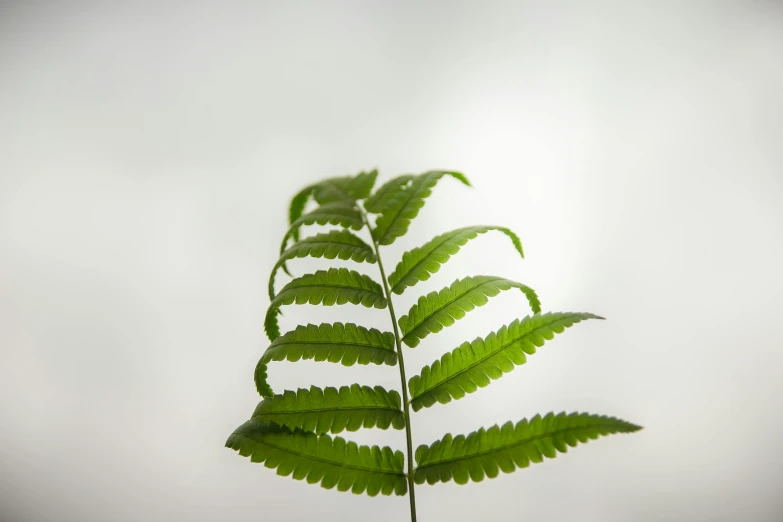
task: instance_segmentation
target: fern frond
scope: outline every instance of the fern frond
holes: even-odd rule
[[[377,214],[383,212],[390,204],[394,200],[394,196],[404,189],[415,175],[406,174],[393,178],[380,187],[375,193],[365,200],[364,207],[367,212]]]
[[[322,270],[295,279],[289,282],[272,301],[266,315],[264,327],[269,338],[272,342],[280,335],[277,317],[281,306],[295,303],[299,305],[306,304],[330,306],[349,303],[382,309],[387,307],[387,301],[379,284],[368,276],[342,268],[332,268],[327,271]]]
[[[268,284],[269,298],[274,299],[274,282],[278,269],[291,259],[308,257],[346,260],[350,259],[356,262],[363,262],[376,263],[376,257],[371,247],[355,235],[347,230],[332,230],[327,233],[323,233],[312,236],[295,243],[284,252],[272,270]]]
[[[521,242],[517,235],[507,228],[494,226],[473,226],[457,229],[440,235],[423,245],[403,254],[402,259],[389,277],[389,283],[392,287],[392,291],[401,295],[407,287],[413,286],[419,282],[428,280],[430,276],[438,271],[441,265],[447,262],[451,256],[455,254],[470,240],[493,229],[501,232],[509,237],[520,256],[524,258]]]
[[[474,276],[455,281],[454,283],[438,292],[432,292],[419,298],[418,302],[412,306],[408,313],[399,319],[399,325],[403,334],[403,340],[409,347],[416,347],[429,333],[436,333],[453,324],[475,308],[487,303],[489,297],[493,297],[506,290],[517,287],[525,294],[534,313],[539,313],[541,310],[538,298],[534,291],[525,285],[504,278],[493,276]]]
[[[424,206],[425,200],[431,193],[432,189],[443,176],[450,175],[464,184],[470,186],[469,180],[462,174],[457,172],[441,171],[432,171],[413,177],[409,185],[398,188],[393,197],[376,221],[376,225],[372,233],[380,245],[391,245],[396,238],[403,236],[407,231],[411,221],[417,216],[420,209]]]
[[[354,384],[338,388],[330,387],[323,389],[313,386],[309,389],[300,389],[296,391],[286,391],[281,395],[265,399],[259,403],[251,419],[262,422],[272,422],[292,429],[299,428],[319,434],[324,433],[339,433],[344,430],[355,431],[363,427],[386,429],[391,425],[394,429],[404,429],[405,421],[401,406],[400,395],[395,391],[388,391],[379,386],[371,387]]]
[[[410,403],[415,411],[431,406],[437,402],[444,404],[485,387],[495,380],[526,362],[526,354],[531,355],[548,340],[553,339],[554,335],[579,322],[589,319],[602,319],[601,317],[587,313],[548,313],[543,315],[528,316],[521,320],[516,320],[483,338],[478,338],[471,342],[466,342],[451,352],[445,354],[431,365],[423,368],[420,375],[412,377],[409,382]]]
[[[447,433],[442,439],[413,451],[410,413],[438,403],[447,404],[490,384],[526,361],[527,356],[573,324],[600,316],[587,313],[551,313],[542,315],[538,295],[526,285],[496,276],[465,277],[438,291],[423,295],[401,318],[394,313],[391,296],[429,279],[473,238],[494,230],[508,236],[521,258],[525,258],[520,238],[508,228],[482,225],[450,230],[405,253],[387,279],[378,245],[390,245],[405,235],[441,178],[450,176],[470,187],[468,179],[459,172],[433,170],[419,175],[404,174],[388,181],[373,191],[378,171],[326,179],[303,188],[291,200],[288,211],[289,225],[268,282],[270,302],[263,324],[271,343],[254,368],[254,383],[262,398],[250,419],[232,433],[225,445],[283,475],[331,489],[376,495],[409,494],[411,520],[416,520],[415,484],[455,481],[460,484],[513,471],[604,434],[639,431],[640,427],[615,418],[585,414],[550,414],[453,437]],[[407,381],[401,342],[416,348],[427,335],[438,333],[501,292],[514,288],[524,294],[533,313],[481,338],[463,343]],[[312,360],[352,365],[397,365],[403,385],[401,392],[377,386],[316,387],[306,383],[304,387],[275,394],[268,381],[268,366],[272,361]],[[352,323],[305,324],[281,335],[278,319],[283,306],[307,304],[328,306],[350,304],[389,310],[394,333],[365,328]],[[291,275],[286,265],[293,259],[306,258],[378,263],[382,281],[346,268],[330,268],[291,279],[275,296],[275,280],[280,269]],[[373,428],[405,430],[407,454],[381,446],[360,446],[334,434]],[[302,227],[332,225],[302,240]],[[366,226],[373,240],[368,244],[354,233]]]
[[[370,496],[382,495],[405,495],[407,491],[407,480],[403,469],[404,461],[403,454],[388,447],[368,446],[359,446],[354,442],[327,435],[318,435],[298,429],[293,430],[273,424],[249,420],[235,430],[225,445],[254,462],[264,463],[267,468],[276,469],[279,476],[290,476],[297,480],[305,480],[311,484],[319,483],[325,489],[336,488],[340,491],[350,491],[356,494],[366,493]]]
[[[529,421],[523,420],[517,423],[507,422],[502,427],[495,425],[488,429],[482,428],[466,436],[460,435],[453,437],[449,434],[429,446],[424,445],[417,448],[415,456],[418,465],[413,476],[416,484],[454,481],[459,484],[466,484],[469,480],[480,482],[484,477],[495,478],[500,472],[510,473],[529,464],[542,462],[544,457],[555,458],[558,452],[565,453],[569,446],[574,447],[580,442],[584,443],[604,435],[637,432],[641,427],[616,418],[582,413],[558,414],[549,413],[543,418],[537,415]]]

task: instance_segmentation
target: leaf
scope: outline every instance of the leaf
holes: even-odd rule
[[[363,172],[355,176],[347,176],[331,178],[325,180],[315,185],[315,189],[313,195],[314,199],[320,204],[335,202],[346,201],[353,203],[369,196],[371,192],[377,177],[377,169],[369,172]]]
[[[292,199],[289,209],[289,224],[292,224],[301,217],[308,201],[311,196],[320,204],[339,202],[354,205],[356,200],[366,198],[370,193],[377,176],[377,169],[370,172],[363,172],[355,176],[347,176],[327,179],[323,181],[304,188]],[[291,232],[291,236],[295,242],[299,240],[299,229],[297,228]]]
[[[355,384],[337,389],[333,387],[323,389],[313,386],[309,389],[300,389],[296,391],[286,391],[282,394],[260,401],[251,419],[262,422],[272,422],[293,429],[297,428],[316,433],[339,433],[344,430],[355,431],[363,427],[386,429],[391,425],[396,429],[403,429],[405,425],[400,396],[396,391],[387,391],[380,386],[372,387]]]
[[[538,414],[529,421],[523,420],[517,423],[507,422],[501,427],[495,425],[488,429],[482,428],[466,436],[460,435],[453,437],[449,434],[429,446],[423,445],[416,450],[415,456],[418,465],[414,473],[415,484],[455,481],[459,484],[466,484],[469,480],[480,482],[484,477],[495,478],[500,472],[510,473],[529,464],[542,462],[544,457],[555,458],[558,452],[565,453],[569,446],[574,447],[580,442],[584,443],[597,437],[617,433],[629,433],[637,431],[642,427],[615,418],[581,413],[555,415],[551,413],[542,418]]]
[[[357,200],[361,200],[367,198],[371,193],[378,175],[377,169],[367,172],[363,172],[356,176],[354,178],[348,191],[353,198]]]
[[[445,262],[470,240],[482,234],[492,230],[500,231],[509,237],[520,256],[524,258],[521,242],[517,236],[508,228],[493,226],[475,226],[462,228],[441,234],[425,244],[403,254],[402,259],[389,277],[389,282],[392,287],[392,291],[401,295],[407,287],[413,286],[419,282],[428,280],[431,274],[436,273]]]
[[[387,307],[387,301],[379,284],[368,276],[342,268],[332,268],[327,271],[322,270],[295,279],[288,283],[272,301],[266,315],[265,324],[265,330],[270,340],[274,341],[280,335],[277,317],[281,306],[295,303],[299,305],[304,304],[331,306],[349,303],[382,309]]]
[[[423,368],[420,375],[412,377],[409,382],[411,405],[415,411],[431,406],[437,402],[444,404],[463,397],[467,393],[472,393],[490,384],[491,380],[495,380],[526,362],[526,354],[531,355],[548,340],[552,340],[554,335],[579,322],[589,319],[604,319],[596,315],[587,313],[548,313],[517,320],[482,339],[478,338],[471,342],[466,342],[451,352],[444,354],[439,361]]]
[[[327,435],[318,435],[298,429],[293,430],[273,424],[249,420],[235,430],[226,442],[226,446],[239,452],[241,456],[250,457],[252,462],[264,463],[265,467],[277,470],[277,475],[290,476],[297,480],[305,480],[311,484],[319,483],[324,489],[331,489],[336,486],[339,491],[350,491],[356,494],[366,493],[370,496],[382,495],[405,495],[407,491],[407,479],[403,470],[404,462],[403,454],[388,447],[368,446],[359,446],[354,442]]]
[[[417,216],[420,209],[424,206],[425,200],[431,193],[432,189],[443,176],[450,175],[470,187],[469,180],[462,174],[457,172],[443,171],[431,171],[414,177],[408,186],[398,190],[376,221],[376,226],[373,231],[373,236],[380,245],[390,245],[399,237],[403,236],[408,230],[411,220]]]
[[[367,212],[377,214],[383,212],[389,205],[397,194],[404,189],[410,181],[416,176],[407,174],[393,178],[380,187],[374,194],[365,200],[364,207]]]
[[[375,364],[385,364],[393,366],[397,364],[394,335],[390,332],[381,332],[375,328],[369,329],[350,323],[345,324],[339,323],[329,324],[323,323],[318,326],[312,324],[296,326],[296,329],[274,339],[257,364],[255,375],[256,388],[261,396],[270,397],[274,394],[267,381],[267,366],[269,362],[286,360],[293,362],[304,360],[326,361],[333,363],[341,363],[345,366]]]
[[[347,230],[333,230],[326,233],[322,233],[306,238],[299,242],[294,244],[283,253],[271,272],[268,288],[270,300],[274,298],[274,282],[278,269],[291,259],[308,257],[346,260],[350,259],[356,262],[363,262],[376,263],[376,257],[371,247],[355,235]]]
[[[494,297],[502,291],[514,288],[520,289],[526,296],[534,313],[541,312],[540,303],[534,291],[525,285],[504,278],[493,276],[474,276],[455,281],[448,287],[438,292],[432,292],[419,298],[417,304],[413,305],[407,314],[399,319],[399,325],[404,336],[402,341],[411,347],[416,347],[429,333],[436,333],[453,324],[475,308],[488,303],[488,297]]]
[[[285,250],[289,240],[301,226],[318,224],[321,225],[337,225],[346,228],[351,228],[355,230],[360,230],[364,225],[362,216],[354,204],[349,202],[336,202],[323,205],[300,217],[293,222],[283,238],[280,250],[281,255]]]
[[[302,216],[307,203],[312,194],[315,189],[315,185],[311,185],[306,187],[296,194],[290,203],[289,212],[289,224],[293,224],[298,219]],[[295,242],[299,240],[299,231],[297,227],[292,233],[292,236]]]
[[[268,371],[267,365],[260,360],[254,371],[254,381],[256,389],[260,396],[265,397],[272,397],[274,393],[271,387],[268,383]]]
[[[316,361],[325,361],[350,366],[355,364],[366,365],[370,363],[392,365],[397,365],[397,355],[394,350],[395,346],[394,334],[387,332],[381,332],[375,328],[369,329],[350,323],[345,324],[339,323],[330,324],[324,323],[318,326],[311,324],[301,326],[275,339],[260,359],[263,363],[286,360],[293,362],[312,359]]]

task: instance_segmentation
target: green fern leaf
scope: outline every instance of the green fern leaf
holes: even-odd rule
[[[286,360],[293,362],[304,360],[326,361],[333,363],[340,363],[345,366],[375,364],[385,364],[393,366],[397,364],[394,335],[389,332],[381,332],[375,328],[369,329],[350,323],[346,324],[338,323],[331,324],[323,323],[318,326],[311,324],[305,326],[301,325],[274,340],[258,362],[254,375],[257,390],[262,397],[270,397],[274,394],[267,381],[267,366],[269,362]]]
[[[411,221],[417,216],[420,209],[424,206],[425,200],[431,193],[432,189],[443,176],[449,175],[457,179],[466,185],[470,186],[469,180],[462,174],[457,172],[437,171],[432,171],[414,177],[408,185],[399,187],[389,203],[377,219],[373,235],[380,245],[390,245],[399,237],[403,236],[407,231]]]
[[[344,430],[355,431],[363,427],[386,429],[391,425],[396,429],[404,429],[405,421],[401,406],[400,395],[395,391],[388,391],[379,386],[373,387],[354,385],[337,388],[329,387],[323,389],[313,386],[309,389],[300,389],[296,391],[286,391],[282,394],[260,401],[251,419],[262,422],[272,422],[293,429],[298,428],[317,433],[339,433]]]
[[[372,213],[377,214],[382,212],[387,209],[398,193],[404,189],[411,180],[416,176],[407,174],[393,178],[380,187],[374,194],[365,200],[364,205],[366,211]]]
[[[396,322],[390,297],[433,277],[469,241],[492,230],[505,234],[523,259],[524,253],[520,239],[508,227],[474,226],[448,231],[405,253],[387,279],[378,245],[390,245],[406,234],[439,180],[448,175],[470,187],[468,179],[459,172],[437,171],[395,177],[374,190],[377,170],[350,176],[333,177],[305,187],[294,196],[288,208],[289,227],[282,240],[279,257],[268,279],[270,302],[263,325],[271,343],[254,368],[255,390],[263,397],[250,419],[230,436],[225,445],[283,475],[331,489],[376,495],[409,494],[411,520],[416,520],[414,484],[455,481],[460,484],[508,473],[604,434],[639,431],[640,427],[615,418],[584,414],[550,414],[454,437],[450,434],[413,452],[409,413],[439,403],[445,404],[485,387],[520,365],[556,334],[583,320],[601,317],[586,313],[551,313],[542,315],[537,293],[525,285],[501,277],[483,276],[460,278],[447,287],[423,296],[394,324],[394,333],[365,328],[352,323],[305,324],[281,335],[278,319],[283,307],[291,304],[334,305],[352,304],[391,310],[390,319]],[[438,333],[501,292],[515,288],[524,294],[533,313],[481,338],[464,343],[432,363],[406,383],[401,343],[416,348],[427,335]],[[378,386],[304,387],[275,394],[268,381],[268,366],[272,361],[312,360],[352,365],[397,365],[403,382],[402,393]],[[306,258],[378,263],[383,286],[369,276],[344,268],[330,268],[292,279],[275,294],[275,280],[280,269],[291,275],[286,266],[292,259]],[[372,428],[405,430],[407,454],[380,446],[359,446],[334,434]],[[302,226],[331,225],[332,229],[301,239]],[[366,226],[373,240],[370,245],[353,232]]]
[[[448,287],[438,292],[432,292],[419,298],[418,302],[409,310],[408,314],[399,319],[399,325],[404,336],[402,340],[410,347],[416,347],[429,333],[436,333],[453,324],[475,308],[488,303],[488,297],[494,297],[502,291],[517,287],[525,294],[534,313],[539,313],[541,310],[538,298],[534,291],[525,285],[504,278],[493,276],[476,276],[457,280]]]
[[[554,335],[579,322],[589,319],[602,319],[601,317],[587,313],[550,313],[525,317],[522,321],[517,320],[482,339],[478,338],[471,342],[466,342],[451,352],[444,354],[439,361],[423,368],[420,375],[412,377],[409,382],[411,405],[415,411],[431,406],[437,402],[444,404],[489,385],[492,380],[498,379],[518,366],[526,362],[526,354],[531,355],[548,340],[553,339]]]
[[[363,262],[376,263],[376,257],[371,247],[355,235],[347,230],[333,230],[326,233],[322,233],[306,238],[299,242],[294,244],[283,253],[271,272],[268,287],[270,300],[274,298],[274,282],[278,269],[291,259],[308,257],[346,260],[350,259],[356,262]]]
[[[495,425],[488,429],[482,428],[466,436],[460,435],[453,437],[449,434],[429,446],[424,445],[417,448],[415,456],[418,465],[413,476],[416,484],[454,481],[459,484],[466,484],[469,480],[480,482],[484,477],[495,478],[500,472],[510,473],[529,464],[542,462],[544,457],[555,458],[558,452],[565,453],[569,446],[574,447],[580,442],[584,443],[604,435],[637,432],[641,427],[616,418],[580,413],[555,415],[551,413],[542,418],[538,414],[529,421],[523,420],[517,423],[507,422],[502,427]]]
[[[295,303],[316,305],[321,304],[325,306],[340,305],[348,303],[383,309],[387,307],[387,301],[379,284],[368,276],[342,268],[332,268],[327,271],[323,270],[297,278],[288,283],[272,301],[266,315],[265,322],[265,330],[270,340],[274,341],[280,334],[277,318],[281,306]]]
[[[403,254],[402,259],[389,277],[389,282],[394,292],[401,295],[407,287],[413,286],[419,282],[428,280],[432,274],[436,273],[445,262],[470,240],[482,234],[492,230],[500,231],[509,237],[520,256],[524,258],[521,242],[517,236],[508,228],[493,226],[475,226],[462,228],[441,234],[425,244]]]
[[[359,446],[354,442],[327,435],[318,435],[298,429],[293,430],[270,423],[265,423],[249,420],[235,430],[226,442],[226,446],[239,452],[241,456],[250,457],[253,462],[264,463],[265,467],[277,470],[277,475],[290,476],[297,480],[305,480],[311,484],[319,483],[325,489],[336,488],[340,491],[350,491],[356,494],[366,493],[370,496],[382,495],[405,495],[407,491],[407,479],[403,470],[404,462],[403,454],[388,447],[368,446]]]

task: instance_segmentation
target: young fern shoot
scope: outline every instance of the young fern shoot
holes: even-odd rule
[[[459,484],[508,473],[603,435],[636,432],[641,427],[612,417],[580,413],[551,413],[455,436],[448,433],[439,440],[413,450],[410,414],[439,403],[443,405],[475,392],[526,362],[526,358],[567,328],[589,319],[603,319],[591,313],[560,312],[543,314],[536,291],[519,282],[486,274],[459,279],[441,290],[424,295],[402,316],[396,316],[392,299],[427,280],[467,242],[492,230],[507,235],[517,253],[524,258],[521,241],[510,229],[497,226],[472,226],[445,232],[406,253],[387,277],[380,250],[404,235],[438,182],[447,176],[469,186],[466,176],[449,170],[394,177],[372,193],[378,171],[331,178],[306,187],[292,199],[289,214],[290,227],[283,237],[280,256],[269,278],[270,304],[263,325],[271,343],[256,365],[254,380],[262,399],[249,419],[231,434],[225,445],[283,475],[331,489],[369,495],[409,495],[411,520],[416,521],[415,485],[454,481]],[[462,344],[407,379],[403,350],[414,348],[503,291],[520,290],[532,313],[480,338]],[[376,386],[309,387],[275,394],[267,381],[269,362],[296,361],[309,359],[351,366],[373,364],[399,367],[401,392]],[[281,307],[294,304],[339,305],[349,304],[388,310],[392,330],[383,332],[351,323],[307,324],[281,334],[278,319]],[[275,293],[275,280],[279,269],[288,273],[286,261],[305,257],[348,260],[378,265],[380,281],[347,268],[331,268],[296,277]],[[335,435],[372,427],[405,431],[406,453],[386,447],[359,445]],[[340,228],[304,238],[298,234],[303,225],[332,225]],[[368,228],[371,242],[365,242],[353,232]],[[319,206],[305,214],[305,209],[311,198]]]

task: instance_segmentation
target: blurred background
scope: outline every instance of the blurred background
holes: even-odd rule
[[[287,202],[301,187],[322,178],[379,168],[379,183],[395,175],[441,168],[463,171],[475,188],[443,178],[406,235],[383,252],[390,271],[402,253],[444,231],[471,224],[507,225],[521,236],[527,259],[518,259],[506,237],[490,233],[473,240],[434,277],[397,299],[403,313],[421,293],[436,290],[465,275],[494,274],[525,282],[537,290],[547,311],[592,311],[609,319],[575,325],[494,385],[459,400],[414,414],[414,445],[541,412],[587,411],[617,416],[645,426],[638,434],[600,439],[540,465],[477,484],[422,486],[416,490],[420,521],[535,520],[571,521],[774,521],[783,519],[781,417],[783,327],[777,314],[783,289],[783,8],[778,2],[233,2],[6,2],[0,3],[0,521],[105,521],[408,520],[408,498],[344,495],[278,476],[223,447],[229,433],[248,418],[258,400],[252,380],[253,367],[268,343],[263,332],[267,279],[287,224]],[[456,346],[528,313],[518,292],[506,292],[406,355],[409,375]],[[399,388],[397,369],[304,362],[272,364],[270,381],[275,389],[359,383]],[[284,331],[300,323],[345,320],[388,329],[386,313],[348,307],[288,307],[282,320]],[[404,447],[403,431],[362,430],[347,436],[359,442]],[[317,260],[290,264],[297,274],[326,266]],[[375,276],[376,266],[342,264]]]

